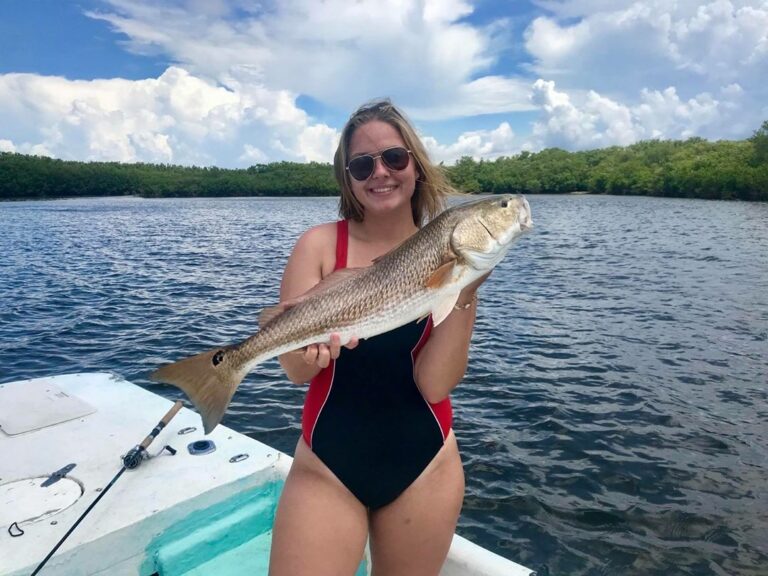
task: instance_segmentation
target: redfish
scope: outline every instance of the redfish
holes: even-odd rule
[[[264,310],[260,317],[259,332],[239,343],[213,349],[162,367],[150,375],[152,379],[178,386],[186,393],[201,414],[206,435],[213,430],[220,421],[238,386],[248,372],[264,360],[317,343],[329,343],[331,334],[338,333],[343,345],[353,338],[369,338],[432,314],[433,325],[439,325],[452,311],[463,288],[491,270],[502,260],[515,240],[532,228],[530,205],[523,196],[500,195],[469,202],[447,209],[400,245],[365,268],[346,269],[335,272],[299,298]]]

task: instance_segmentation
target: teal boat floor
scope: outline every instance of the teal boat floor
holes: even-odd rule
[[[267,576],[272,538],[272,527],[283,482],[277,481],[260,485],[207,508],[195,510],[155,537],[147,547],[144,566],[141,572],[161,576],[198,576],[214,574],[218,576],[233,576],[243,574]],[[367,576],[366,562],[363,561],[355,576]]]
[[[266,575],[268,571],[272,532],[271,530],[244,543],[237,547],[220,554],[216,557],[184,573],[179,576],[200,576],[240,574],[259,575]]]
[[[268,574],[269,560],[271,544],[272,531],[270,530],[241,545],[226,552],[220,554],[216,557],[184,573],[179,576],[208,576],[212,574],[226,576],[238,574],[246,574],[256,576]],[[354,576],[366,576],[367,572],[364,561]]]

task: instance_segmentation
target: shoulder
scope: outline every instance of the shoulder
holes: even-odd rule
[[[305,231],[298,239],[293,250],[294,254],[319,256],[329,251],[335,254],[336,235],[337,226],[336,222],[329,222],[311,228]]]
[[[310,228],[300,236],[295,245],[286,265],[281,286],[281,300],[294,298],[304,293],[327,276],[332,273],[335,265],[336,223],[332,222]]]
[[[337,222],[328,222],[310,228],[301,235],[297,243],[307,244],[311,245],[327,243],[329,241],[335,243],[336,238]]]

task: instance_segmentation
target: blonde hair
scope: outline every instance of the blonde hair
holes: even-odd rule
[[[448,195],[459,194],[449,184],[442,168],[432,164],[424,146],[414,129],[401,111],[388,99],[373,100],[363,105],[351,115],[342,131],[338,147],[334,156],[334,172],[341,191],[339,213],[342,218],[362,221],[364,217],[364,209],[355,197],[352,190],[350,176],[346,168],[349,161],[349,144],[356,129],[369,122],[376,120],[388,123],[397,130],[416,163],[417,178],[411,204],[414,223],[420,227],[428,220],[438,215],[445,208],[445,200]]]

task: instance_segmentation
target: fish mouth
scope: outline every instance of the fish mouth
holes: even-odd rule
[[[531,212],[529,203],[526,198],[521,198],[523,204],[519,212],[518,217],[518,222],[520,226],[521,231],[524,232],[530,231],[533,227],[533,222],[531,216]]]

